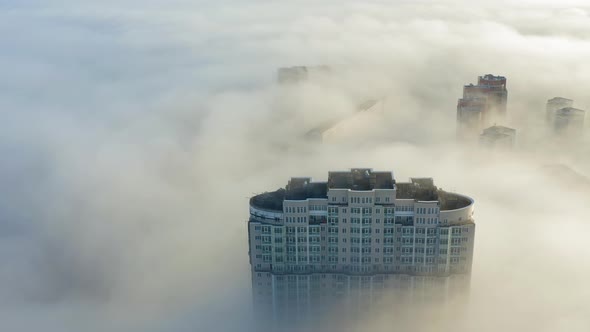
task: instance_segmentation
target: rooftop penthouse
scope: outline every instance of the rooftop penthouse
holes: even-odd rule
[[[468,206],[473,203],[470,198],[460,195],[444,191],[436,187],[432,178],[411,178],[409,182],[396,183],[391,172],[377,172],[367,168],[354,168],[349,171],[337,171],[329,172],[328,181],[324,182],[313,182],[310,177],[295,177],[291,178],[285,188],[281,188],[273,192],[266,192],[255,196],[250,199],[250,205],[260,209],[274,211],[283,211],[283,201],[302,201],[310,199],[328,199],[329,190],[347,190],[358,192],[380,190],[389,190],[394,192],[395,199],[401,200],[428,201],[439,201],[441,210],[453,210]],[[391,200],[387,202],[374,203],[384,205],[394,205],[395,201]],[[329,204],[342,204],[341,201]]]

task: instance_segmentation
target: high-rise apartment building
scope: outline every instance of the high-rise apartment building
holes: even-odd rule
[[[509,149],[514,148],[516,141],[516,129],[506,127],[502,126],[495,125],[488,128],[484,129],[482,134],[480,135],[479,142],[481,146],[490,148]]]
[[[555,112],[556,111],[560,109],[569,107],[573,107],[573,100],[561,97],[555,97],[553,98],[548,100],[546,106],[546,120],[548,123],[552,123],[554,118]]]
[[[585,111],[573,107],[573,100],[560,97],[556,97],[548,100],[546,108],[546,120],[550,129],[554,134],[558,135],[571,137],[580,136],[583,134],[585,118]]]
[[[585,118],[585,111],[571,107],[567,107],[556,110],[553,115],[552,120],[551,126],[555,134],[560,135],[574,137],[583,135],[584,126]]]
[[[458,101],[457,110],[457,119],[458,133],[461,137],[478,135],[482,129],[487,127],[496,122],[502,122],[506,120],[507,106],[507,82],[506,77],[487,74],[483,76],[479,76],[477,85],[471,84],[463,86],[463,97]]]
[[[410,182],[396,183],[392,172],[377,172],[370,169],[359,168],[340,172],[329,172],[328,181],[315,183],[309,178],[292,178],[285,188],[255,196],[250,199],[250,218],[248,224],[250,262],[254,272],[283,273],[338,273],[355,275],[398,274],[433,276],[448,276],[454,274],[468,274],[471,269],[475,226],[473,218],[474,201],[466,196],[444,191],[436,187],[431,178],[412,178]]]

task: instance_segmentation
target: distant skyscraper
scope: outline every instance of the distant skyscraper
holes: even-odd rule
[[[554,111],[551,125],[554,133],[558,135],[568,136],[570,137],[581,136],[583,135],[585,115],[585,111],[578,109],[570,107],[566,107]]]
[[[463,93],[463,98],[459,99],[457,107],[457,123],[459,136],[474,136],[480,133],[482,129],[496,122],[500,122],[505,121],[507,110],[507,81],[505,77],[488,74],[483,76],[479,76],[477,85],[470,84],[464,86]]]
[[[550,98],[547,102],[546,109],[546,119],[548,123],[552,123],[553,122],[553,118],[556,110],[568,107],[573,107],[573,100],[565,98],[559,97],[555,97],[551,99]]]
[[[494,126],[484,129],[479,139],[480,145],[485,147],[492,148],[510,149],[515,146],[516,138],[516,130],[508,127],[494,125]]]

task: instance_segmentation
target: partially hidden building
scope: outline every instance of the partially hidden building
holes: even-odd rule
[[[507,86],[507,79],[503,76],[497,76],[490,74],[478,77],[478,83],[465,85],[463,88],[463,97],[459,99],[457,106],[457,128],[459,137],[478,136],[482,129],[487,127],[497,122],[505,122],[507,113],[507,99],[508,95]]]
[[[488,128],[484,129],[482,133],[479,138],[479,142],[480,146],[488,148],[497,149],[514,149],[516,142],[516,129],[511,128],[503,126],[495,125]]]
[[[577,108],[573,108],[573,100],[560,97],[556,97],[548,100],[546,108],[546,118],[548,126],[553,134],[561,136],[573,137],[582,136],[585,125],[585,111]]]

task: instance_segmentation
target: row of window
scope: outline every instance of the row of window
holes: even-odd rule
[[[285,216],[285,221],[289,223],[307,223],[307,216],[297,217],[291,217],[287,216],[286,218]]]
[[[437,244],[437,237],[426,238],[398,237],[397,241],[404,245],[420,244],[433,245]],[[315,236],[286,236],[286,243],[307,243],[308,241],[311,243],[320,243],[326,239],[325,237]],[[394,238],[388,236],[393,234],[393,228],[386,228],[384,231],[386,236],[383,240],[385,245],[390,245],[394,244]],[[459,246],[469,241],[469,237],[455,237],[450,239],[451,246]],[[370,244],[372,240],[370,237],[363,238],[355,237],[351,237],[350,240],[352,244]],[[350,228],[351,234],[367,235],[371,234],[371,229]],[[255,240],[267,244],[271,244],[271,236],[255,236]],[[328,236],[328,244],[336,244],[339,242],[339,238],[335,236]],[[445,246],[449,244],[449,239],[443,238],[438,241],[438,243]],[[276,244],[283,244],[283,237],[275,237],[274,242]],[[347,242],[347,238],[342,238],[343,243]],[[380,239],[375,239],[375,243],[380,243]],[[376,229],[376,233],[379,233],[380,229]]]
[[[285,213],[305,213],[307,212],[307,208],[304,206],[301,207],[285,206]]]
[[[310,205],[309,208],[310,211],[327,211],[327,206],[325,205]]]
[[[304,227],[297,227],[297,231],[300,233],[306,233],[309,227],[310,234],[319,234],[320,230],[320,226],[306,226]],[[469,233],[469,227],[452,227],[452,235],[455,236],[460,235],[463,233]],[[371,218],[351,218],[351,224],[360,224],[362,219],[362,225],[371,225]],[[416,228],[416,234],[423,234],[426,230],[428,235],[436,235],[436,228]],[[397,232],[402,231],[403,235],[414,235],[414,227],[397,227]],[[271,234],[271,226],[262,226],[256,225],[254,228],[255,231],[260,231],[264,234]],[[393,218],[384,218],[384,225],[393,225]],[[295,231],[295,227],[287,226],[286,228],[287,234],[293,234]],[[440,228],[440,235],[448,235],[449,228]],[[274,227],[274,234],[282,234],[282,227]],[[332,222],[338,218],[335,218],[329,220]],[[376,223],[380,223],[379,219],[376,219]],[[321,230],[325,230],[325,227],[321,227]],[[295,217],[286,217],[290,219]],[[297,217],[301,219],[306,217]],[[421,218],[425,220],[429,218]],[[346,219],[343,219],[344,224]],[[420,221],[420,218],[416,219]]]
[[[416,219],[416,223],[419,224],[437,224],[438,222],[438,218],[434,217],[417,217]]]
[[[435,208],[416,208],[416,213],[421,214],[437,214],[439,211],[438,207],[433,207]]]

